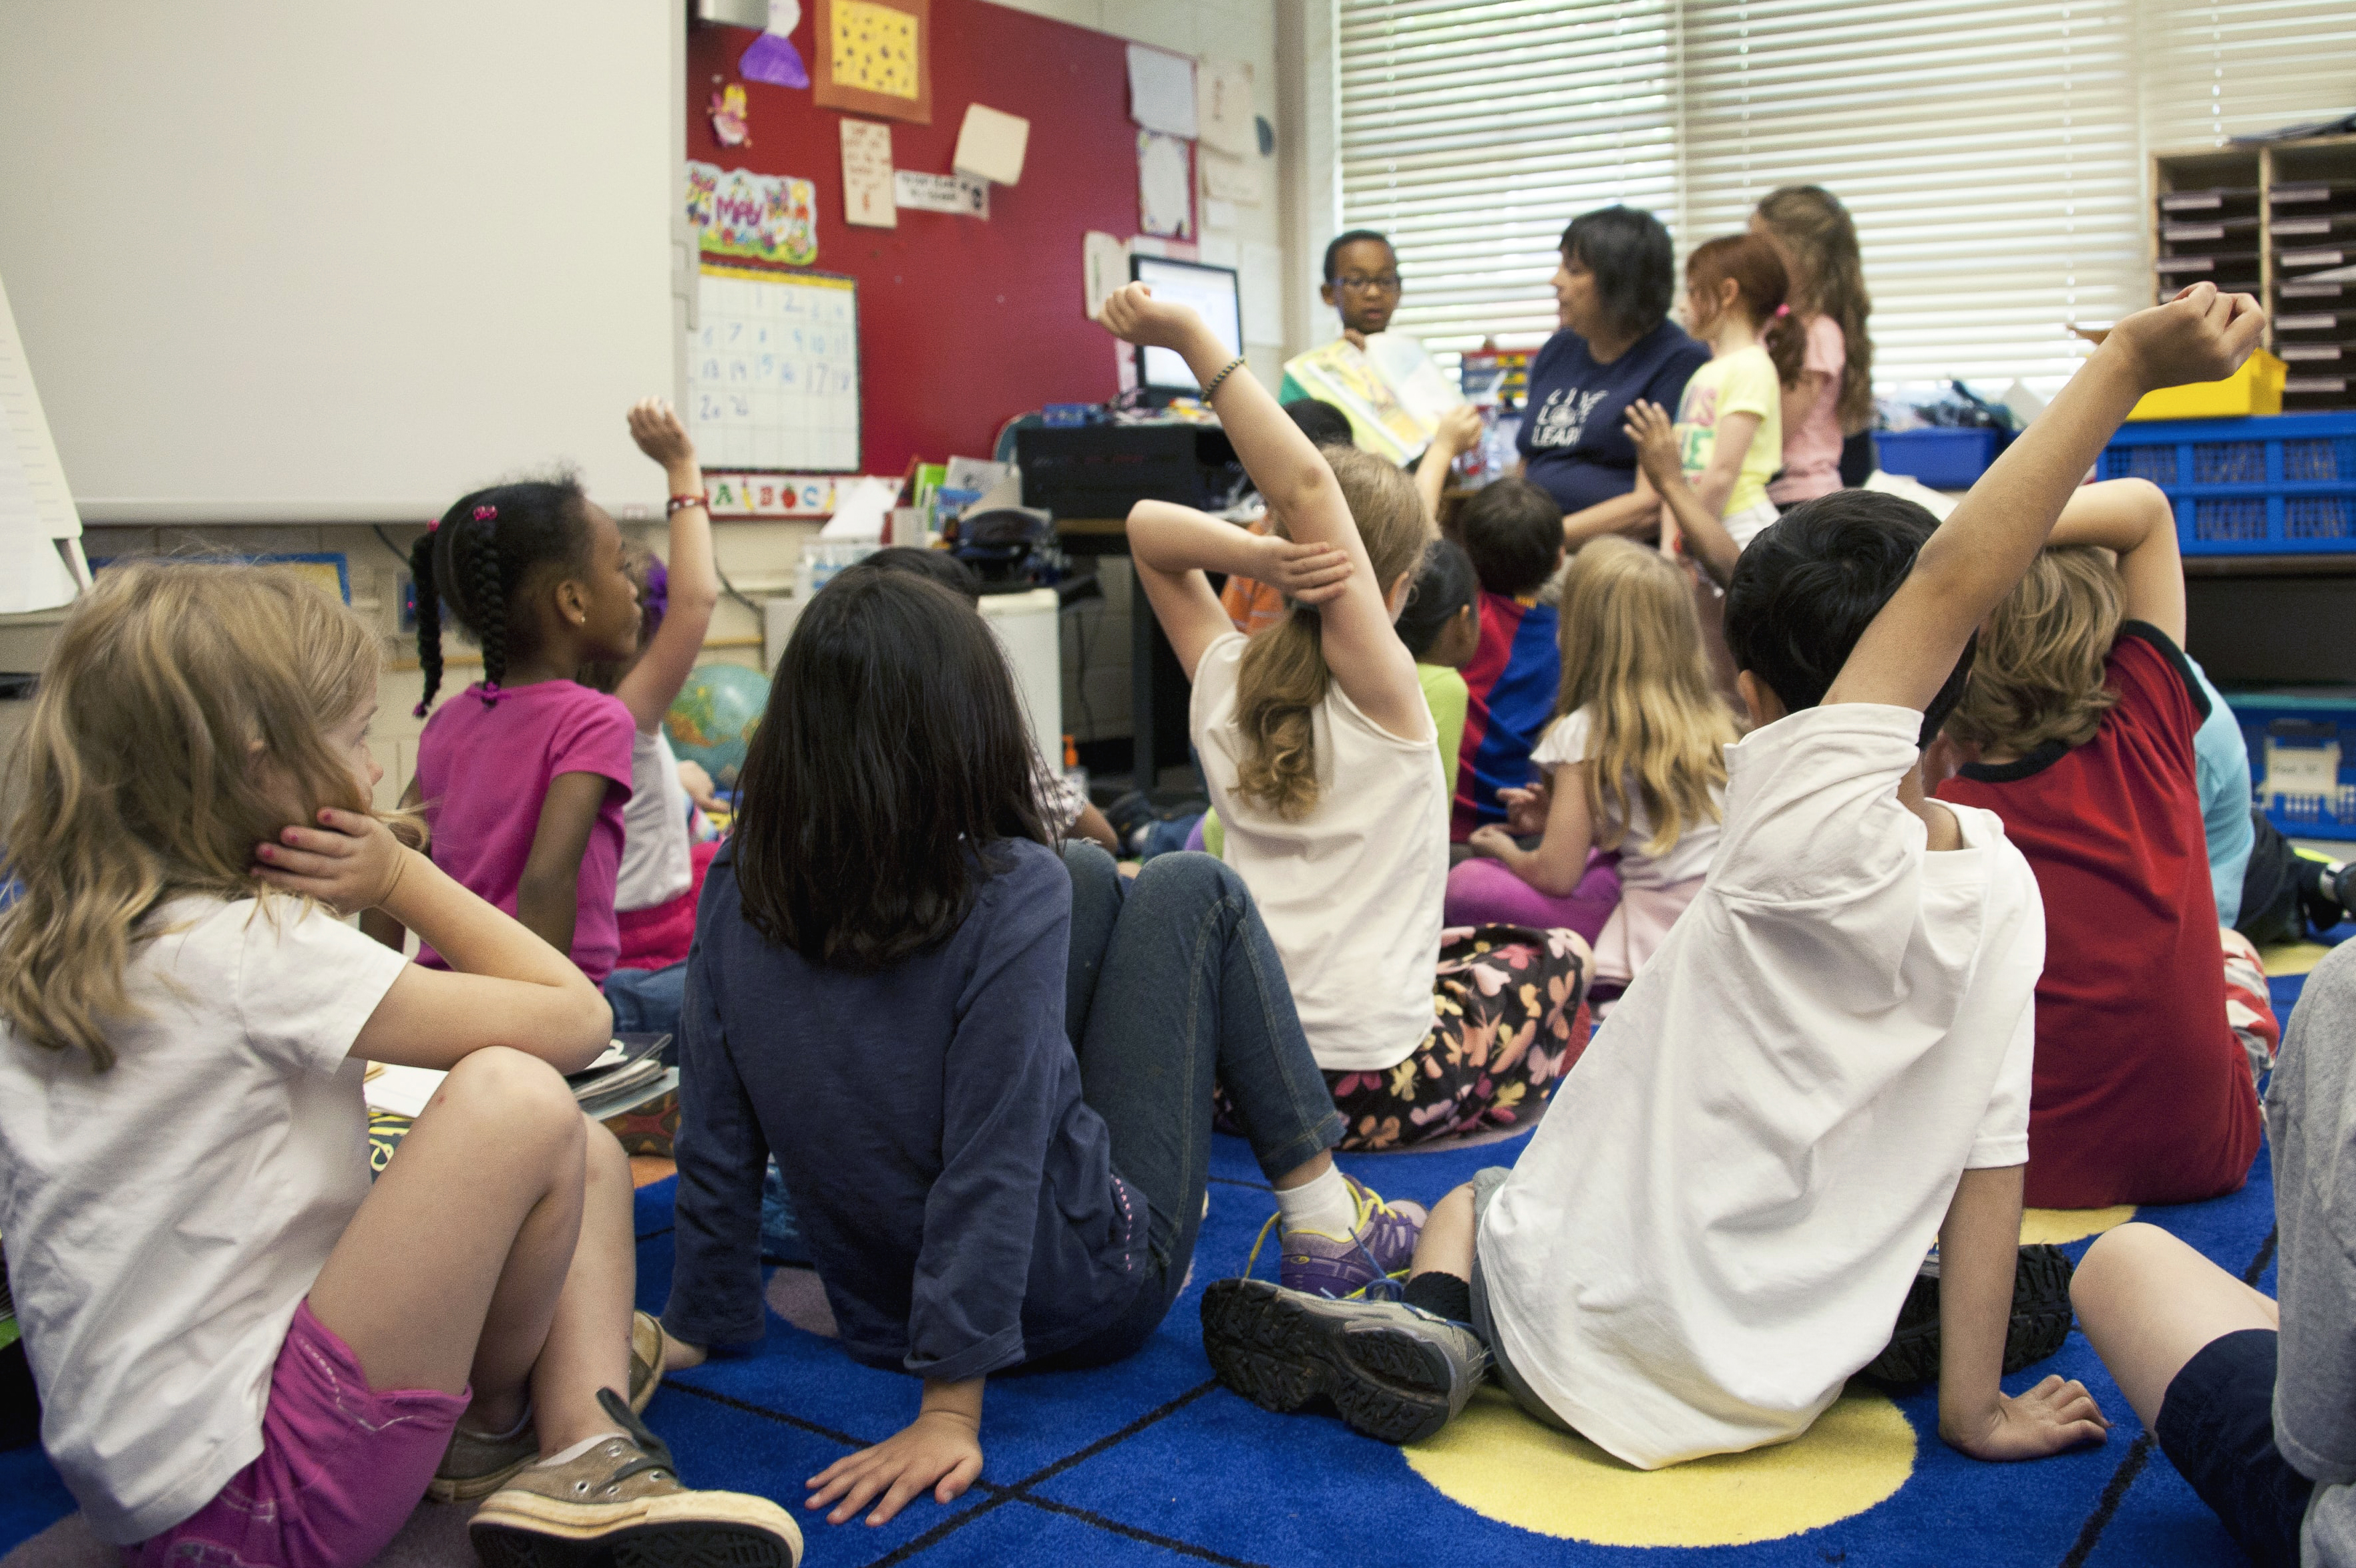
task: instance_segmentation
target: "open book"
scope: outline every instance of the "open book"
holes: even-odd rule
[[[1285,371],[1310,396],[1334,404],[1349,418],[1356,446],[1401,464],[1428,446],[1441,417],[1465,401],[1415,337],[1391,331],[1368,338],[1365,351],[1343,338],[1287,361]]]

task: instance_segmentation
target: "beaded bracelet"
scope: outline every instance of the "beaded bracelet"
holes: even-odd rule
[[[1241,356],[1232,360],[1212,378],[1203,390],[1202,398],[1205,403],[1209,403],[1218,388],[1233,371],[1247,362]]]
[[[708,493],[700,491],[675,495],[669,498],[666,507],[666,516],[691,508],[708,506]]]

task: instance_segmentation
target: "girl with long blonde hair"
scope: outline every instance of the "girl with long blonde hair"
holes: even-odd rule
[[[1413,482],[1399,468],[1350,447],[1315,448],[1193,312],[1131,285],[1107,306],[1105,323],[1126,339],[1179,351],[1205,386],[1275,523],[1263,537],[1174,504],[1140,502],[1128,522],[1134,567],[1194,688],[1190,730],[1226,833],[1224,857],[1250,888],[1280,956],[1311,1048],[1349,1123],[1343,1148],[1387,1147],[1526,1119],[1578,1051],[1589,953],[1578,935],[1548,929],[1442,933],[1451,785],[1414,661],[1393,626],[1435,536]],[[1273,584],[1291,605],[1282,622],[1249,639],[1233,629],[1207,582],[1211,571]]]
[[[1511,793],[1512,822],[1477,830],[1469,842],[1476,855],[1451,874],[1448,905],[1450,921],[1567,922],[1589,912],[1571,899],[1596,853],[1618,850],[1622,894],[1595,942],[1596,981],[1624,985],[1639,971],[1702,884],[1719,841],[1727,775],[1723,748],[1738,737],[1733,717],[1711,679],[1690,581],[1672,560],[1633,542],[1607,537],[1583,547],[1566,575],[1559,620],[1563,671],[1556,716],[1531,758],[1547,774],[1543,786]],[[1526,850],[1514,835],[1543,827],[1538,845]]]
[[[42,1440],[94,1530],[142,1568],[204,1556],[270,1568],[355,1568],[377,1556],[423,1496],[488,1497],[469,1528],[492,1568],[653,1528],[680,1554],[726,1542],[747,1563],[789,1568],[799,1548],[791,1519],[760,1499],[682,1492],[637,1415],[660,1372],[660,1330],[632,1316],[631,1173],[614,1138],[581,1116],[562,1079],[606,1047],[610,1014],[594,986],[562,955],[403,845],[369,803],[380,776],[369,745],[382,644],[346,606],[283,569],[145,561],[111,567],[61,626],[14,763],[16,809],[0,866],[24,891],[0,919],[0,1235],[44,1414]],[[369,1059],[449,1071],[382,1176],[370,1186],[362,1079]],[[341,921],[360,909],[383,909],[440,948],[449,970],[418,968]]]

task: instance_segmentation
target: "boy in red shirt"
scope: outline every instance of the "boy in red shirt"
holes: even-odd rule
[[[2210,701],[2180,650],[2187,614],[2174,516],[2164,493],[2143,480],[2087,486],[2064,510],[2038,564],[1990,618],[1967,693],[1944,728],[1964,763],[1937,796],[1996,811],[2035,872],[2047,913],[2048,956],[2036,995],[2036,1047],[2025,1199],[2032,1206],[2067,1208],[2192,1201],[2241,1187],[2259,1144],[2262,1119],[2254,1082],[2279,1036],[2253,949],[2218,927],[2192,747]]]

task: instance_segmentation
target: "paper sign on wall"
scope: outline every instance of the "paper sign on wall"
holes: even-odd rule
[[[990,181],[966,175],[945,175],[909,170],[896,170],[894,176],[895,201],[899,208],[976,217],[986,220],[990,216]]]
[[[810,180],[781,176],[758,176],[743,169],[723,170],[713,165],[691,160],[687,165],[686,215],[700,232],[700,249],[705,255],[734,256],[799,266],[812,264],[818,254],[814,209],[816,193]]]
[[[886,124],[845,118],[840,121],[846,223],[854,225],[884,228],[896,227],[891,127]]]
[[[1178,137],[1141,129],[1137,134],[1140,170],[1141,227],[1147,235],[1190,238],[1193,234],[1189,144]]]
[[[1199,137],[1204,145],[1240,156],[1255,151],[1257,139],[1254,123],[1254,78],[1251,65],[1237,60],[1201,61],[1194,72]]]
[[[1087,231],[1083,237],[1084,312],[1091,321],[1100,317],[1106,298],[1128,282],[1128,247],[1118,237],[1099,231]]]
[[[1243,205],[1258,205],[1261,199],[1262,187],[1259,169],[1250,162],[1205,148],[1197,155],[1205,197]]]
[[[1132,121],[1148,130],[1192,139],[1198,133],[1194,59],[1131,42],[1127,48]]]
[[[957,173],[973,176],[1012,187],[1019,182],[1025,154],[1029,126],[1029,120],[973,102],[967,107],[952,163]]]

